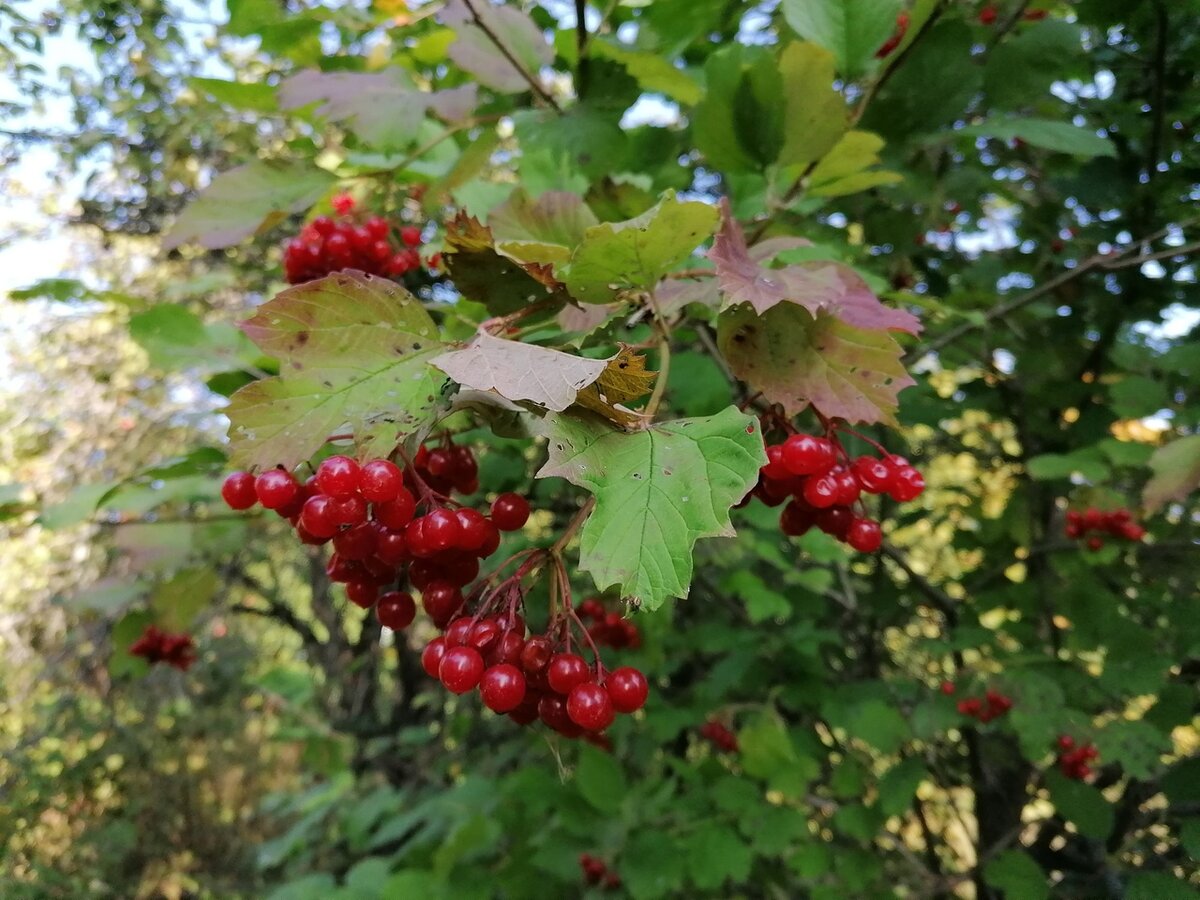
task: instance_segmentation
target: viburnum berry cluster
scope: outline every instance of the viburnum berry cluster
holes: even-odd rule
[[[712,743],[718,750],[728,753],[737,753],[740,748],[736,735],[722,723],[714,719],[709,719],[698,729],[700,736]]]
[[[129,646],[130,655],[143,658],[150,664],[163,663],[186,672],[197,659],[194,642],[191,636],[185,633],[176,634],[165,632],[152,624],[147,626],[140,637]]]
[[[240,511],[260,504],[290,521],[303,544],[333,546],[326,570],[331,580],[345,585],[349,600],[364,609],[374,607],[381,624],[396,631],[409,626],[415,615],[415,601],[403,588],[407,582],[422,593],[425,609],[438,627],[446,626],[464,601],[461,589],[477,578],[480,560],[491,556],[500,546],[500,532],[521,529],[529,515],[528,501],[516,494],[499,494],[487,515],[449,498],[452,491],[470,495],[479,489],[477,463],[469,447],[452,445],[448,440],[432,451],[423,445],[404,469],[387,459],[375,459],[362,463],[341,454],[322,460],[313,476],[302,483],[284,469],[267,470],[256,477],[246,472],[234,472],[223,482],[222,495],[229,507]]]
[[[588,853],[582,853],[579,858],[579,862],[583,877],[586,883],[592,885],[599,885],[608,890],[615,890],[621,887],[622,881],[618,873],[611,869],[603,860]]]
[[[289,284],[300,284],[346,269],[357,269],[372,275],[398,277],[422,267],[418,249],[422,242],[421,228],[412,224],[400,225],[378,215],[360,216],[355,214],[356,202],[347,195],[337,195],[333,201],[337,217],[319,216],[303,227],[299,235],[286,244],[283,256],[285,277]]]
[[[801,536],[814,526],[861,552],[875,552],[882,544],[882,532],[879,522],[868,515],[862,499],[863,494],[887,495],[898,502],[905,502],[918,498],[925,488],[924,478],[905,458],[888,453],[880,447],[881,457],[866,455],[850,458],[833,426],[823,436],[792,432],[784,441],[766,446],[768,460],[751,495],[772,507],[788,502],[780,515],[780,529],[788,536]]]
[[[1065,777],[1076,780],[1083,780],[1090,776],[1093,770],[1089,764],[1099,759],[1099,752],[1092,743],[1078,744],[1074,738],[1068,735],[1061,735],[1058,740],[1058,763],[1060,770]]]
[[[987,723],[1008,713],[1014,704],[1011,698],[993,689],[987,689],[984,698],[971,696],[960,700],[957,705],[958,713],[976,719],[982,723]]]
[[[591,620],[592,624],[587,627],[587,632],[596,645],[619,649],[628,648],[635,649],[641,645],[641,636],[639,630],[632,620],[624,617],[618,612],[607,610],[599,598],[588,598],[578,605],[577,612],[581,619]]]
[[[477,591],[475,614],[463,614],[425,647],[421,657],[424,670],[456,695],[478,689],[484,706],[524,726],[538,720],[564,737],[575,738],[600,734],[612,724],[617,713],[632,713],[643,707],[648,695],[648,683],[642,671],[628,666],[606,671],[596,647],[570,603],[565,578],[558,583],[565,602],[544,633],[527,637],[520,580],[544,561],[544,551],[533,550],[519,569],[491,591]],[[594,660],[590,663],[572,649],[572,630],[581,632]]]
[[[1071,539],[1085,538],[1085,545],[1094,552],[1102,549],[1105,543],[1104,535],[1130,542],[1140,542],[1146,535],[1145,528],[1133,521],[1131,512],[1123,507],[1108,511],[1102,511],[1094,507],[1088,507],[1085,511],[1071,510],[1067,512],[1064,531],[1066,536]]]

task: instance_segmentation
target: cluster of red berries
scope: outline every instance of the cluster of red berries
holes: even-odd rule
[[[287,243],[283,256],[286,281],[293,285],[320,278],[333,272],[354,268],[373,275],[396,277],[421,267],[421,258],[416,248],[422,243],[421,229],[414,225],[396,226],[381,216],[368,216],[359,221],[353,216],[355,203],[348,195],[338,195],[333,202],[339,217],[318,216],[303,228],[298,236]]]
[[[151,664],[164,663],[186,672],[197,659],[193,638],[185,633],[174,634],[165,632],[154,625],[148,625],[141,636],[130,645],[129,650],[130,655],[141,657]]]
[[[255,476],[245,472],[233,472],[222,485],[222,496],[232,509],[246,510],[258,503],[290,521],[302,543],[317,545],[332,543],[334,551],[326,566],[331,581],[344,584],[350,601],[365,609],[374,607],[382,625],[395,630],[407,627],[415,617],[415,603],[409,592],[391,588],[406,580],[422,594],[423,605],[436,625],[445,627],[464,602],[461,589],[478,577],[479,561],[493,554],[500,544],[500,532],[521,529],[530,515],[525,498],[508,492],[495,498],[488,516],[448,499],[450,486],[469,493],[478,490],[477,465],[469,447],[446,445],[431,451],[423,447],[405,470],[386,459],[373,459],[361,465],[347,456],[331,456],[321,463],[312,477],[302,484],[284,469],[272,469]],[[431,486],[431,481],[446,489],[444,493]]]
[[[990,26],[996,22],[999,16],[999,9],[994,5],[989,3],[980,9],[977,18],[981,24]],[[1021,17],[1026,21],[1039,21],[1048,17],[1048,10],[1044,9],[1033,9],[1024,11]]]
[[[611,725],[617,713],[632,713],[643,707],[648,695],[648,682],[641,671],[625,666],[607,673],[597,658],[593,665],[563,645],[570,628],[567,618],[558,618],[546,634],[527,637],[524,619],[519,610],[520,591],[513,587],[506,610],[495,615],[464,615],[452,622],[443,635],[432,640],[422,652],[422,668],[454,694],[463,694],[478,688],[483,704],[496,713],[505,714],[523,726],[538,720],[568,738],[601,733]],[[494,599],[505,592],[499,588],[490,595]]]
[[[579,858],[579,862],[585,882],[591,885],[602,885],[605,890],[615,890],[621,887],[622,881],[619,875],[609,867],[603,860],[588,853],[582,853]]]
[[[790,499],[780,517],[780,529],[789,536],[800,536],[815,526],[861,552],[874,552],[882,545],[882,532],[879,522],[867,516],[860,500],[862,494],[887,494],[899,503],[913,500],[924,491],[924,478],[905,458],[885,453],[881,458],[863,455],[851,460],[837,438],[798,433],[791,435],[782,443],[765,447],[769,462],[761,469],[759,481],[752,493],[769,506],[777,506]]]
[[[1058,763],[1061,773],[1068,778],[1076,780],[1084,780],[1092,774],[1092,769],[1089,763],[1094,762],[1098,759],[1099,753],[1093,744],[1089,743],[1078,745],[1074,738],[1068,735],[1062,735],[1058,740],[1059,753],[1058,758]]]
[[[1104,535],[1131,542],[1139,542],[1146,536],[1146,529],[1132,521],[1132,515],[1128,509],[1120,508],[1110,511],[1100,511],[1092,506],[1081,512],[1074,510],[1068,511],[1064,530],[1066,537],[1073,539],[1086,538],[1086,545],[1090,550],[1098,551],[1105,545]],[[1098,532],[1089,536],[1089,532]]]
[[[709,741],[720,751],[728,753],[738,753],[739,745],[736,735],[723,724],[715,720],[709,719],[699,729],[700,736]]]
[[[891,54],[901,42],[905,36],[910,23],[910,17],[907,11],[902,11],[897,14],[896,21],[896,27],[894,32],[875,54],[876,58],[881,59],[885,58]]]
[[[993,689],[988,689],[984,698],[974,697],[968,697],[959,701],[957,705],[958,712],[963,715],[974,718],[983,723],[987,723],[1009,712],[1013,705],[1011,698]]]
[[[596,645],[609,647],[615,649],[631,648],[635,649],[641,645],[640,631],[632,621],[622,616],[619,612],[606,610],[599,598],[588,598],[579,605],[577,612],[582,620],[590,619],[593,623],[586,628],[588,634]]]

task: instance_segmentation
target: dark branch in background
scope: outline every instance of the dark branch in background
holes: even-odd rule
[[[247,588],[264,601],[265,607],[254,606],[244,603],[235,604],[231,607],[232,611],[268,618],[281,623],[298,635],[307,651],[317,659],[321,657],[324,646],[309,624],[297,616],[290,607],[274,598],[269,590],[256,579],[239,569],[231,574],[234,581]]]
[[[532,90],[537,96],[556,110],[562,112],[561,108],[552,95],[548,93],[532,73],[528,72],[520,62],[480,15],[474,4],[477,0],[461,0],[470,13],[474,23],[489,39],[497,49],[530,86]]]
[[[588,35],[585,16],[586,8],[586,0],[575,0],[577,65],[576,90],[578,96],[581,100],[586,96],[590,81],[590,59],[587,53]]]
[[[929,599],[945,618],[948,626],[952,628],[958,624],[957,601],[943,590],[916,572],[907,561],[902,553],[886,542],[882,547],[882,553],[896,564],[908,577],[912,585],[920,591],[925,597]]]

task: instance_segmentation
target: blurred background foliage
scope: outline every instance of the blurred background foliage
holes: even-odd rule
[[[520,96],[490,96],[479,111],[495,118],[417,154],[439,132],[430,120],[383,149],[304,110],[280,113],[275,86],[303,67],[355,72],[397,65],[426,87],[449,88],[472,80],[446,56],[453,37],[426,5],[380,0],[369,5],[235,0],[221,4],[74,0],[54,6],[0,3],[0,58],[11,88],[1,100],[3,316],[0,321],[0,892],[2,897],[581,897],[580,852],[603,857],[633,896],[1191,898],[1200,884],[1198,524],[1195,499],[1175,499],[1147,521],[1148,542],[1087,552],[1061,536],[1067,507],[1137,505],[1155,448],[1195,433],[1200,413],[1196,294],[1200,11],[1193,2],[1005,2],[990,23],[978,3],[915,0],[900,48],[839,83],[893,178],[845,192],[789,194],[792,177],[759,158],[782,133],[786,101],[771,84],[776,44],[806,34],[804,4],[661,0],[589,5],[590,48],[581,67],[572,3],[526,5],[558,54],[540,77],[562,118]],[[667,188],[731,197],[743,220],[770,214],[766,234],[800,234],[817,244],[810,258],[847,260],[898,302],[923,310],[927,333],[912,349],[919,384],[902,394],[901,434],[872,433],[922,466],[931,488],[918,502],[887,510],[888,554],[856,557],[820,534],[782,539],[773,512],[755,503],[737,515],[738,541],[701,543],[691,599],[636,619],[644,644],[621,657],[653,674],[646,713],[613,729],[614,753],[547,740],[428,685],[415,659],[426,626],[392,641],[327,584],[322,562],[267,516],[230,515],[217,501],[227,394],[273,368],[231,326],[280,286],[279,242],[299,229],[298,215],[231,249],[160,251],[160,235],[215,172],[252,159],[319,161],[370,206],[419,222],[457,206],[482,215],[515,187],[583,192],[602,219],[628,218]],[[474,431],[486,491],[530,490],[542,512],[511,544],[545,542],[577,504],[560,482],[531,482],[540,448]],[[680,331],[666,404],[680,416],[714,413],[733,396],[700,331]],[[202,656],[192,671],[148,670],[126,648],[150,621],[192,631]],[[1054,769],[1054,741],[1063,733],[1096,743],[1101,759],[1093,782],[1070,782]],[[983,726],[958,715],[954,700],[989,687],[1013,697],[1012,715]],[[721,755],[696,733],[712,717],[737,732],[740,752]],[[823,1],[815,6],[889,22],[900,4]]]

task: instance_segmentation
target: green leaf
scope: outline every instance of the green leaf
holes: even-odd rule
[[[596,507],[582,528],[580,569],[591,573],[600,591],[618,585],[624,597],[638,598],[645,608],[655,610],[669,597],[686,597],[693,572],[693,546],[699,538],[734,535],[728,512],[753,487],[766,457],[756,420],[731,407],[714,416],[673,421],[633,433],[616,432],[603,421],[558,415],[546,417],[545,432],[549,442],[549,457],[537,477],[562,477],[596,495]]]
[[[683,849],[687,859],[687,871],[692,882],[701,890],[715,890],[728,881],[741,882],[748,877],[753,857],[752,851],[731,828],[706,823],[688,837]]]
[[[267,895],[267,900],[328,900],[338,888],[334,876],[324,873],[313,873],[285,883],[277,887]]]
[[[116,678],[128,675],[140,675],[147,671],[148,665],[144,659],[132,656],[129,652],[130,646],[141,637],[147,626],[153,624],[153,617],[149,612],[142,610],[134,610],[127,613],[111,626],[110,641],[113,651],[109,661],[109,671],[111,676]]]
[[[1023,900],[1043,900],[1049,896],[1049,890],[1044,873],[1034,860],[1027,854],[1018,850],[1007,850],[986,864],[984,874],[988,883],[1004,891],[1006,896]]]
[[[670,895],[681,887],[684,876],[685,856],[676,850],[677,845],[664,843],[664,837],[659,831],[637,833],[628,840],[619,862],[619,873],[635,900],[651,900]]]
[[[61,502],[45,507],[38,517],[38,524],[49,530],[57,530],[77,525],[90,519],[102,498],[112,491],[114,484],[96,484],[94,485],[81,485],[73,489],[70,495]]]
[[[692,111],[692,132],[697,146],[712,166],[727,171],[760,171],[775,162],[783,145],[783,105],[778,101],[783,92],[783,82],[773,53],[766,48],[745,46],[735,42],[711,54],[704,65],[707,89],[704,99]]]
[[[142,594],[143,586],[135,582],[126,582],[106,578],[82,590],[66,599],[64,604],[74,611],[88,610],[104,614],[113,614],[125,608]]]
[[[1111,385],[1109,389],[1113,402],[1113,408],[1120,417],[1133,418],[1151,415],[1171,405],[1171,398],[1166,382],[1143,376],[1134,375],[1122,379]]]
[[[799,35],[831,51],[836,59],[838,71],[850,79],[855,79],[871,66],[876,52],[895,30],[897,13],[901,10],[900,0],[783,0],[782,11],[787,24]]]
[[[1165,872],[1135,872],[1130,878],[1124,894],[1124,900],[1195,900],[1200,896],[1200,892],[1186,882],[1176,878]]]
[[[1142,500],[1148,512],[1155,512],[1168,502],[1182,500],[1200,486],[1200,434],[1177,439],[1155,451],[1149,462],[1153,475],[1143,488]]]
[[[463,0],[450,0],[441,11],[441,20],[455,30],[459,38],[448,48],[449,59],[484,85],[500,92],[517,93],[528,91],[530,87],[521,70],[537,79],[541,68],[553,62],[553,51],[532,19],[516,6],[476,2],[469,7]]]
[[[1179,823],[1178,836],[1180,844],[1193,860],[1200,861],[1200,819],[1192,818]]]
[[[1066,479],[1078,475],[1093,483],[1105,481],[1109,476],[1109,470],[1098,450],[1090,447],[1070,454],[1044,454],[1030,458],[1027,462],[1027,470],[1030,477],[1036,480]]]
[[[575,780],[581,795],[595,808],[602,813],[612,815],[619,810],[627,791],[626,780],[620,764],[612,754],[592,746],[582,746],[580,750],[580,758],[575,774]]]
[[[898,816],[909,808],[918,788],[927,775],[927,769],[923,759],[911,756],[889,770],[879,782],[877,806],[884,816]]]
[[[1127,774],[1137,779],[1149,779],[1162,768],[1161,756],[1171,753],[1172,743],[1171,738],[1147,722],[1119,720],[1110,723],[1096,734],[1095,743],[1103,763],[1119,763]]]
[[[152,365],[160,369],[176,370],[188,367],[201,367],[210,371],[236,369],[253,362],[257,355],[245,337],[231,326],[223,324],[206,325],[198,316],[182,306],[162,304],[131,316],[129,322],[130,335],[146,352]]]
[[[988,137],[1001,140],[1020,139],[1033,146],[1053,151],[1088,157],[1116,155],[1116,150],[1109,138],[1099,136],[1094,130],[1075,126],[1066,122],[1029,118],[1011,118],[1000,116],[993,116],[978,124],[955,130],[952,137]]]
[[[751,622],[755,624],[771,619],[787,619],[792,613],[791,605],[786,596],[768,587],[759,576],[745,569],[739,569],[729,574],[721,583],[722,590],[739,597],[746,605],[747,614]]]
[[[718,346],[734,374],[774,403],[781,403],[788,416],[796,415],[811,405],[825,415],[863,423],[881,422],[894,425],[899,391],[915,383],[901,363],[902,349],[887,331],[853,328],[826,312],[815,316],[794,303],[779,303],[760,317],[748,303],[722,312],[718,326]]]
[[[277,111],[276,90],[275,86],[262,82],[245,82],[229,81],[215,78],[193,77],[188,80],[189,86],[199,93],[206,94],[220,103],[235,109],[264,113],[271,113]]]
[[[703,91],[695,79],[685,71],[675,67],[659,53],[633,50],[622,46],[610,39],[600,38],[589,43],[589,51],[592,56],[608,59],[624,67],[644,90],[663,94],[685,105],[694,105],[703,97]]]
[[[881,699],[871,699],[838,710],[836,716],[831,716],[831,721],[843,726],[848,734],[865,742],[884,754],[894,754],[911,735],[908,724],[897,708]]]
[[[219,587],[219,578],[216,570],[209,566],[180,571],[158,586],[151,595],[150,606],[154,613],[156,621],[166,630],[179,632],[187,630],[192,624],[197,614],[213,601]]]
[[[354,431],[360,453],[387,456],[402,435],[421,427],[433,407],[445,378],[428,364],[442,348],[433,321],[415,298],[394,282],[359,273],[343,272],[285,290],[260,308],[242,329],[265,352],[281,359],[280,375],[255,382],[234,393],[226,413],[231,420],[231,463],[256,467],[292,466],[316,453],[330,434],[347,425]]]
[[[583,241],[587,229],[600,223],[595,215],[578,195],[565,192],[548,192],[533,201],[523,189],[517,188],[504,203],[492,210],[488,217],[488,225],[497,249],[504,254],[525,262],[561,264],[568,262],[573,249]]]
[[[328,189],[335,179],[330,174],[305,163],[279,164],[255,161],[217,175],[205,190],[184,209],[164,239],[164,248],[172,249],[186,243],[195,242],[209,249],[217,249],[234,245],[253,234],[273,227],[289,213],[298,213],[312,206]]]
[[[834,77],[834,56],[812,43],[793,42],[783,49],[779,62],[780,73],[783,81],[785,116],[783,128],[783,146],[777,161],[780,166],[803,166],[819,160],[833,149],[846,130],[848,113],[844,97],[833,88]]]
[[[749,775],[766,781],[769,787],[793,799],[803,797],[811,780],[819,775],[820,767],[816,761],[801,754],[778,716],[764,711],[753,718],[738,731],[741,767]]]
[[[478,219],[461,211],[447,226],[444,264],[456,287],[465,298],[484,304],[493,315],[502,315],[514,312],[531,304],[551,298],[567,300],[561,286],[548,267],[537,263],[524,264],[500,253],[495,244],[491,229],[481,224]],[[543,251],[551,245],[542,244]]]
[[[1074,823],[1081,833],[1097,840],[1103,840],[1108,837],[1114,822],[1114,809],[1097,788],[1080,781],[1067,778],[1056,770],[1050,770],[1045,777],[1052,804],[1063,818]]]
[[[845,133],[838,142],[821,160],[809,176],[807,193],[814,196],[834,197],[854,193],[874,186],[899,182],[903,179],[898,173],[870,169],[881,161],[879,152],[885,144],[882,138],[870,132],[856,130]]]
[[[390,877],[390,865],[387,860],[376,857],[369,857],[359,861],[346,873],[345,884],[349,896],[357,900],[369,900],[389,896],[385,893]]]
[[[990,49],[984,69],[984,85],[990,107],[994,109],[1019,109],[1034,106],[1048,97],[1052,82],[1066,79],[1064,63],[1075,58],[1083,58],[1080,26],[1055,17],[1016,30]]]
[[[715,229],[718,216],[715,206],[696,201],[678,201],[671,190],[655,206],[642,215],[623,222],[599,224],[586,229],[583,240],[572,254],[569,266],[562,278],[570,294],[578,300],[589,303],[609,303],[619,291],[631,288],[652,288],[669,269],[687,258]]]

